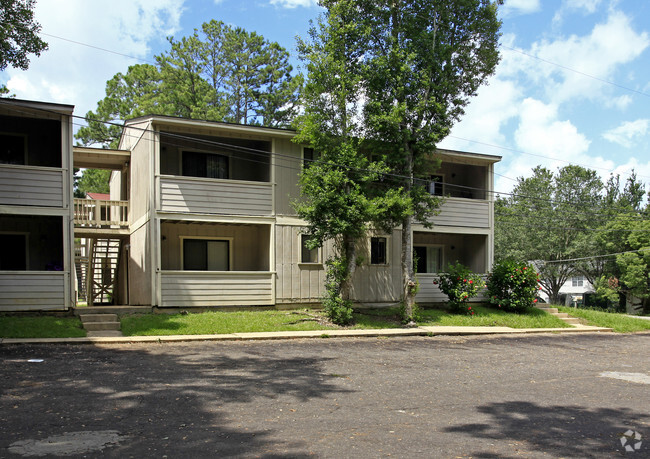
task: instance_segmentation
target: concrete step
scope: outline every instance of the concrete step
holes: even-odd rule
[[[562,320],[567,323],[570,324],[574,325],[576,324],[580,324],[580,319],[578,318],[569,317],[567,318],[563,318]]]
[[[74,308],[74,315],[97,314],[116,314],[119,316],[126,314],[147,314],[152,312],[152,306],[112,306],[96,306],[90,307],[86,306],[82,306]]]
[[[538,309],[545,311],[545,312],[553,314],[554,313],[558,313],[558,309],[557,308],[545,307],[538,307]]]
[[[86,331],[113,330],[120,330],[120,322],[86,322],[83,324]]]
[[[99,314],[93,313],[95,314],[80,314],[79,317],[83,323],[94,322],[118,322],[118,314]]]
[[[559,318],[563,319],[568,318],[570,317],[568,313],[562,313],[556,312],[558,313],[550,313],[553,315]]]
[[[87,331],[87,337],[119,337],[123,336],[122,332],[118,330],[99,330],[97,331]]]

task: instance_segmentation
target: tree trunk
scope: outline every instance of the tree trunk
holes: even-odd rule
[[[414,272],[413,259],[413,236],[412,232],[413,216],[408,214],[402,221],[402,267],[403,289],[404,319],[409,326],[415,326],[413,314],[415,299],[415,295],[417,283]],[[405,193],[410,194],[413,184],[413,154],[407,142],[405,142],[406,162],[405,167],[408,177],[405,182]]]
[[[345,257],[347,269],[346,277],[341,286],[341,298],[344,300],[350,300],[351,279],[356,269],[356,240],[349,236],[343,236],[342,251]]]
[[[415,288],[417,284],[413,267],[413,246],[412,223],[413,217],[409,215],[402,221],[402,264],[403,292],[404,314],[403,320],[409,325],[415,325],[413,317],[413,312],[415,301]]]

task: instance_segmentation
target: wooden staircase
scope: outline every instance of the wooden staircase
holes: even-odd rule
[[[86,278],[87,300],[88,306],[92,306],[98,304],[111,304],[113,300],[114,289],[120,260],[121,244],[120,239],[102,238],[94,238],[90,240],[88,259],[87,277]]]

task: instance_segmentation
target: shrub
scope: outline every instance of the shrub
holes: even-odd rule
[[[346,325],[351,322],[353,315],[352,303],[348,300],[343,299],[341,295],[341,287],[348,277],[347,268],[344,257],[335,257],[326,261],[327,269],[325,288],[326,292],[323,301],[324,310],[332,322],[339,325]]]
[[[485,285],[483,281],[479,275],[475,274],[467,267],[460,263],[449,264],[447,268],[447,272],[440,275],[438,281],[440,290],[448,296],[448,304],[452,312],[457,313],[461,313],[473,315],[474,313],[471,307],[467,304],[471,298],[477,296],[479,292]]]
[[[522,262],[518,262],[511,260],[505,260],[496,264],[488,277],[487,288],[490,304],[500,309],[512,312],[523,312],[529,307],[534,305],[537,301],[536,297],[541,287],[539,287],[539,276],[532,265]]]

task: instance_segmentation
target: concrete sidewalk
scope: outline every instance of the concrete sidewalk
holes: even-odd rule
[[[252,340],[266,340],[312,338],[357,337],[389,337],[398,336],[487,335],[520,334],[606,332],[612,332],[610,328],[597,327],[581,325],[576,325],[571,328],[535,328],[517,329],[505,327],[472,327],[450,326],[425,326],[414,328],[347,330],[286,331],[276,332],[260,332],[204,335],[180,335],[101,337],[63,338],[0,339],[0,344],[6,345],[13,344],[111,344],[155,342],[159,343],[168,342],[215,341]]]

